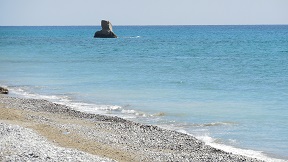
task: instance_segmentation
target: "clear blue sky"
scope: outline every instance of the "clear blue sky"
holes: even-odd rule
[[[0,0],[0,26],[9,25],[100,25],[100,20],[105,19],[110,20],[113,25],[224,25],[231,24],[235,25],[242,24],[288,24],[288,0],[106,0],[21,0]]]

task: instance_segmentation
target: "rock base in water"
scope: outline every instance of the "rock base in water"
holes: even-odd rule
[[[94,36],[94,38],[117,38],[117,37],[112,31],[106,30],[100,30],[102,31],[97,31]]]

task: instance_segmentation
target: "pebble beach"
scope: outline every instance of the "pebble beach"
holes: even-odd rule
[[[85,113],[74,110],[67,106],[54,103],[45,100],[10,97],[6,95],[0,95],[0,161],[225,161],[229,161],[233,162],[242,161],[256,162],[261,160],[234,154],[217,149],[207,145],[192,136],[178,132],[161,128],[157,126],[149,125],[145,125],[116,117]]]

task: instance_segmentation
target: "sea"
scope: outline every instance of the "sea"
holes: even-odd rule
[[[212,25],[204,26],[198,25],[194,26],[113,26],[113,30],[118,39],[109,39],[93,38],[95,32],[101,30],[101,26],[0,26],[0,86],[10,89],[10,96],[41,99],[67,105],[76,110],[86,112],[120,117],[137,122],[154,125],[192,135],[209,145],[230,152],[257,158],[268,161],[288,161],[288,25],[234,25],[230,26]]]

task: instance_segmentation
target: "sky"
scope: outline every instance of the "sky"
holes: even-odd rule
[[[51,26],[74,25],[99,25],[102,19],[111,21],[113,25],[247,25],[270,24],[288,24],[288,0],[106,0],[19,0],[0,0],[0,26],[43,26],[47,25]]]

